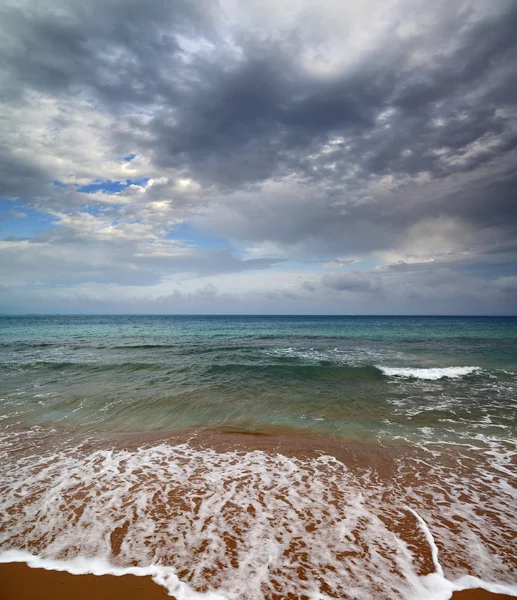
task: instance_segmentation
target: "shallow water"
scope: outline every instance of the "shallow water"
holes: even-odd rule
[[[63,561],[72,571],[78,559],[102,569],[158,569],[156,577],[177,596],[210,591],[225,598],[448,598],[454,586],[473,587],[479,584],[500,584],[507,593],[517,593],[517,566],[514,543],[517,533],[516,456],[517,318],[286,317],[105,317],[0,317],[0,448],[3,468],[0,479],[0,561],[35,555],[41,561]]]
[[[172,430],[185,427],[228,424],[240,426],[291,426],[349,438],[376,439],[400,435],[414,439],[426,438],[447,439],[465,435],[514,433],[517,383],[517,319],[505,318],[259,317],[8,317],[0,318],[0,366],[1,384],[0,417],[12,424],[118,431]]]

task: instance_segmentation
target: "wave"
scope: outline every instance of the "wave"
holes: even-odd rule
[[[206,376],[237,375],[245,373],[255,377],[268,376],[272,377],[289,375],[294,378],[305,377],[330,377],[340,379],[361,380],[378,380],[384,377],[423,380],[457,379],[482,372],[478,366],[417,368],[409,367],[390,367],[368,363],[366,360],[347,360],[346,356],[334,358],[327,353],[306,351],[293,354],[279,354],[283,358],[295,358],[296,360],[284,360],[276,362],[256,362],[249,360],[241,362],[234,356],[225,358],[236,358],[237,362],[223,362],[219,364],[197,365],[198,369]],[[23,364],[0,363],[0,369],[17,370],[76,371],[81,373],[124,372],[130,373],[139,371],[177,373],[187,372],[196,365],[176,364],[160,362],[110,362],[106,363],[90,362],[81,362],[37,361]]]
[[[340,365],[348,370],[353,369],[369,369],[371,374],[373,370],[385,376],[392,377],[410,378],[426,380],[438,380],[443,378],[456,379],[469,375],[480,372],[481,368],[477,366],[431,367],[390,367],[377,363],[387,359],[401,361],[408,356],[400,352],[388,352],[381,350],[364,349],[350,350],[331,349],[321,350],[313,348],[303,349],[289,347],[268,350],[267,354],[277,359],[288,359],[309,364],[322,366],[333,365]]]
[[[383,366],[376,367],[385,375],[389,377],[393,377],[410,378],[426,380],[438,380],[443,378],[456,379],[479,372],[481,368],[476,366],[456,367],[446,367],[440,368],[436,367],[428,368],[385,367]]]
[[[369,380],[378,380],[382,379],[382,373],[374,366],[355,366],[339,365],[329,361],[318,364],[253,364],[229,363],[218,365],[212,365],[204,372],[208,375],[219,376],[224,374],[235,375],[246,372],[251,376],[260,377],[283,377],[290,376],[296,379],[303,378],[329,377],[341,380],[356,380],[360,379]]]

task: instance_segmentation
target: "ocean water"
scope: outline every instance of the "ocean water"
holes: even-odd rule
[[[22,560],[77,572],[132,572],[151,575],[178,599],[202,596],[233,599],[292,598],[449,598],[453,590],[479,586],[517,596],[517,488],[517,318],[177,316],[0,316],[0,561]]]

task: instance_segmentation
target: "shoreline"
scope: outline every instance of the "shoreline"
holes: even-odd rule
[[[136,600],[144,598],[148,600],[169,600],[174,597],[168,595],[165,589],[154,582],[150,576],[125,575],[121,576],[109,575],[75,575],[65,572],[29,567],[26,563],[0,563],[0,600],[73,600],[91,600],[91,598],[106,598],[110,600]],[[452,600],[511,600],[513,596],[494,594],[481,589],[472,589],[456,592],[452,596]]]

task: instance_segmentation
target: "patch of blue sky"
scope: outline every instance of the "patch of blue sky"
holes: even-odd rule
[[[100,191],[104,193],[111,194],[119,192],[132,185],[144,186],[149,180],[149,178],[142,178],[135,180],[116,181],[106,180],[101,180],[95,181],[87,185],[77,187],[77,191],[85,193],[94,193]]]
[[[126,156],[122,157],[122,160],[125,162],[129,162],[135,158],[136,158],[136,154],[132,153],[131,153]]]
[[[178,225],[166,235],[166,239],[176,239],[180,240],[186,244],[202,250],[214,250],[225,249],[233,247],[230,241],[226,239],[208,235],[200,232],[194,227],[186,222]]]
[[[48,230],[55,223],[56,219],[54,216],[27,208],[25,204],[21,202],[12,200],[5,200],[0,206],[0,239],[13,238],[29,238],[33,237],[43,230]]]

